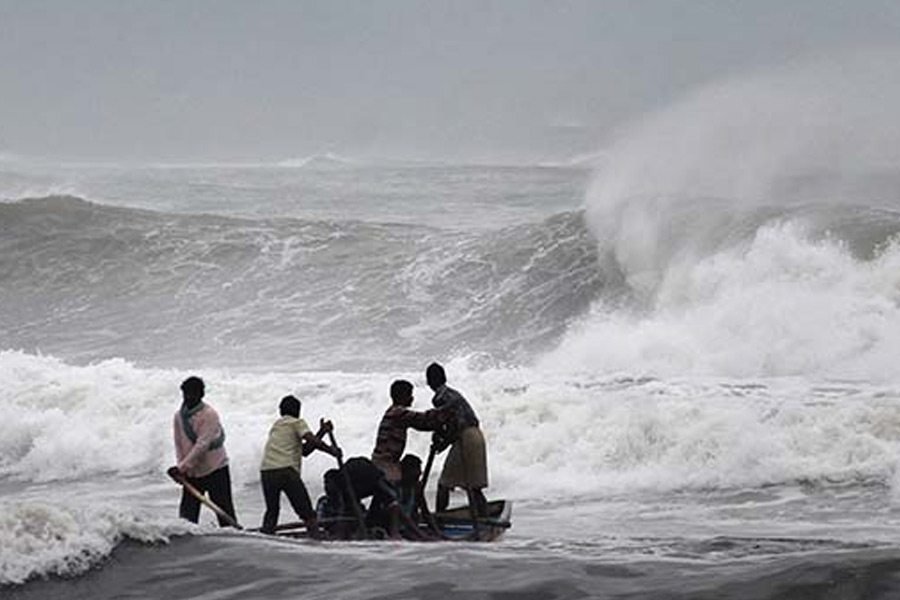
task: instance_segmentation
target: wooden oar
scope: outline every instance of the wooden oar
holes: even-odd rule
[[[433,465],[434,459],[436,455],[437,450],[435,445],[431,444],[428,457],[426,461],[426,465],[423,471],[422,480],[422,490],[423,494]]]
[[[339,468],[343,475],[349,498],[353,508],[358,524],[358,534],[362,540],[367,538],[367,532],[365,524],[365,518],[360,508],[358,500],[349,475],[345,469],[342,457],[342,453],[338,453],[337,460]],[[339,448],[336,442],[333,430],[329,430],[328,433],[331,446],[337,449]]]
[[[419,492],[423,503],[422,507],[423,517],[431,529],[439,536],[443,536],[442,532],[438,526],[428,506],[425,490],[437,451],[436,447],[433,443],[430,447],[429,453],[423,473]]]
[[[302,521],[293,521],[276,525],[273,531],[278,532],[299,529],[303,529],[307,527],[306,523]],[[357,521],[356,517],[325,517],[317,519],[317,523],[321,526],[330,524],[347,522],[351,521],[355,522]],[[253,527],[244,531],[253,532],[262,532],[260,527]]]
[[[181,485],[184,489],[198,500],[209,508],[218,516],[228,523],[231,526],[239,530],[243,529],[233,517],[226,512],[184,478],[178,470],[173,467],[167,471],[168,475],[177,483]]]

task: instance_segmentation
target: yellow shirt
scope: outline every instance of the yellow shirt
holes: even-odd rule
[[[303,419],[290,416],[281,416],[271,427],[266,445],[260,470],[269,470],[290,467],[294,468],[300,473],[302,460],[302,437],[311,431]]]

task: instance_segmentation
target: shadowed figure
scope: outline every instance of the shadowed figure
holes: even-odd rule
[[[426,378],[428,386],[434,391],[433,406],[448,415],[443,428],[434,434],[434,444],[440,453],[448,447],[450,448],[439,479],[436,501],[436,511],[440,512],[448,508],[450,491],[454,488],[461,487],[466,491],[470,506],[478,516],[485,516],[487,512],[487,502],[482,490],[488,486],[486,447],[478,418],[468,401],[456,390],[448,386],[445,371],[439,363],[433,363],[426,368]]]

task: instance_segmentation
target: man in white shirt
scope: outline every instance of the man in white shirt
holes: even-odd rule
[[[332,429],[331,422],[323,421],[319,432],[314,435],[304,420],[300,418],[301,402],[293,396],[287,396],[280,401],[280,416],[271,427],[260,468],[261,472],[261,481],[266,507],[261,532],[271,534],[275,532],[280,509],[280,493],[285,493],[298,517],[302,519],[310,535],[318,536],[318,528],[315,514],[307,489],[301,478],[302,458],[317,449],[340,458],[340,450],[323,442],[321,438]]]

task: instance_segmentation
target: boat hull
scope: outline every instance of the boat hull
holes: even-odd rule
[[[477,526],[467,505],[434,514],[435,520],[443,535],[445,541],[497,541],[511,526],[512,502],[504,500],[498,500],[487,503],[487,517],[478,519]],[[284,524],[277,527],[276,535],[283,537],[300,538],[310,538],[302,522]],[[381,539],[387,536],[381,529],[370,531],[369,539]],[[355,523],[355,518],[348,517],[339,519],[332,519],[331,521],[344,520]],[[427,524],[421,523],[422,529],[428,529]]]

